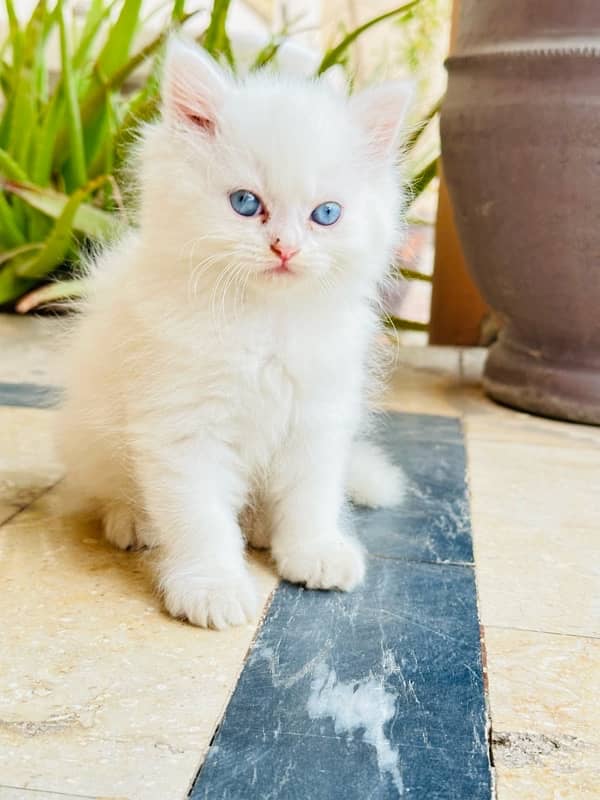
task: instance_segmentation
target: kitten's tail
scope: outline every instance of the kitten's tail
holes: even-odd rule
[[[404,473],[401,469],[390,462],[383,450],[368,440],[360,439],[353,442],[346,484],[346,489],[351,500],[359,505],[375,508],[388,508],[400,505],[405,495],[407,481]]]

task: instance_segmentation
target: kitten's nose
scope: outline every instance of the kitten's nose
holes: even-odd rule
[[[280,257],[283,262],[289,261],[292,257],[298,253],[298,249],[295,249],[291,247],[287,247],[281,244],[280,239],[275,239],[270,246],[271,251],[275,254]]]

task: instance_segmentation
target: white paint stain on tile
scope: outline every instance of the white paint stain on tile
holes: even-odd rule
[[[332,718],[336,734],[345,734],[350,737],[356,732],[363,730],[363,740],[375,748],[379,771],[390,775],[400,797],[405,793],[400,768],[399,754],[392,746],[384,731],[385,725],[393,718],[395,711],[395,695],[385,689],[382,680],[370,677],[357,681],[344,682],[338,681],[334,670],[328,670],[327,666],[321,663],[315,668],[307,708],[310,719]]]

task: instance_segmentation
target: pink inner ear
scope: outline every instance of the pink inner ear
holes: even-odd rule
[[[173,107],[177,116],[184,119],[198,128],[212,134],[215,130],[216,126],[215,121],[212,116],[206,113],[207,109],[203,108],[203,103],[195,98],[190,96],[190,87],[175,85],[173,88],[172,97]]]
[[[183,104],[176,104],[178,114],[186,119],[195,126],[211,134],[213,134],[215,130],[215,125],[214,121],[203,115],[193,111]]]

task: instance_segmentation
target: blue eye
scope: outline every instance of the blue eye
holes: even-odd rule
[[[311,214],[311,220],[322,226],[328,226],[333,224],[340,218],[342,210],[341,205],[336,202],[330,201],[321,204],[314,209]]]
[[[239,214],[246,217],[252,217],[264,209],[260,198],[250,191],[241,189],[229,194],[229,198],[232,208]]]

